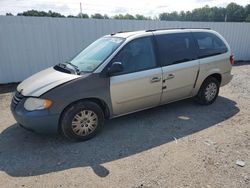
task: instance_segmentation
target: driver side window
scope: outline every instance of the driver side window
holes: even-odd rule
[[[137,39],[136,39],[130,42],[122,48],[120,52],[118,53],[112,61],[112,63],[115,62],[121,62],[123,66],[124,70],[118,73],[120,74],[131,73],[149,69],[156,67],[156,64],[154,51],[152,43],[151,37],[145,37]]]

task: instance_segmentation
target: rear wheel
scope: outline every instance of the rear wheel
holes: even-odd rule
[[[208,77],[203,83],[199,91],[197,96],[196,97],[196,102],[200,103],[198,104],[207,105],[212,104],[216,99],[218,95],[219,91],[220,84],[218,80],[216,78],[212,77]]]
[[[71,106],[66,109],[62,116],[61,123],[61,127],[63,135],[68,138],[73,140],[80,141],[84,141],[89,139],[95,136],[98,132],[102,126],[104,122],[104,115],[102,110],[96,103],[89,101],[82,101],[71,105]]]

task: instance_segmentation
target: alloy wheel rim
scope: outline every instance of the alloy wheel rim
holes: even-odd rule
[[[215,97],[217,93],[217,89],[218,89],[216,84],[215,83],[211,83],[206,87],[205,92],[205,97],[207,101],[212,101]]]
[[[74,116],[71,126],[74,133],[79,136],[86,136],[90,134],[97,128],[98,122],[98,118],[95,112],[94,112],[90,110],[82,110]]]

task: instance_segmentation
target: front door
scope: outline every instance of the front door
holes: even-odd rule
[[[155,59],[155,55],[151,37],[145,37],[136,39],[126,44],[123,48],[111,62],[121,62],[124,68],[123,72],[119,72],[119,73],[110,77],[110,89],[113,112],[114,115],[119,115],[128,113],[147,108],[153,107],[158,105],[160,101],[162,90],[162,69],[158,67]]]

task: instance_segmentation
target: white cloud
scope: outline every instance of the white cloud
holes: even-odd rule
[[[82,3],[82,8],[84,13],[93,14],[98,12],[99,13],[111,15],[122,13],[138,14],[142,14],[154,17],[160,13],[165,12],[179,11],[184,10],[184,11],[191,10],[207,5],[212,6],[225,6],[233,0],[185,0],[187,1],[179,0],[153,0],[155,1],[149,0],[125,0],[127,1],[121,0],[105,0],[101,1],[97,0],[83,0]],[[0,0],[0,14],[4,14],[8,12],[15,14],[31,9],[42,10],[46,11],[51,10],[66,15],[72,14],[77,15],[80,10],[80,4],[81,0],[18,0]],[[235,3],[243,5],[250,4],[250,0],[239,0]]]

